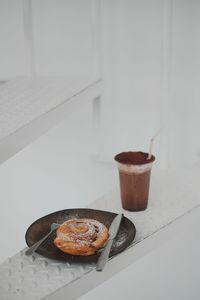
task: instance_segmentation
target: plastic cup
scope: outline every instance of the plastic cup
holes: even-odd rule
[[[150,159],[148,159],[148,153],[132,151],[133,152],[123,152],[116,155],[115,158],[118,164],[120,187],[122,206],[125,210],[134,211],[139,211],[147,209],[148,202],[150,183],[151,172],[153,161],[155,160],[155,156],[152,155]]]

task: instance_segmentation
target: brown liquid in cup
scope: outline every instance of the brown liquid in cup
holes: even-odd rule
[[[142,172],[131,172],[123,171],[123,168],[119,168],[120,189],[121,193],[121,197],[122,205],[124,209],[132,211],[136,211],[145,210],[148,204],[149,188],[150,184],[151,166]],[[148,157],[148,153],[140,152],[124,152],[115,156],[115,160],[121,164],[126,166],[135,165],[143,165],[148,164],[154,161],[156,157],[152,156],[150,160]]]
[[[146,172],[141,174],[127,174],[119,171],[120,183],[121,197],[123,209],[134,211],[142,210],[146,209],[147,205],[149,192],[150,174],[150,170]]]

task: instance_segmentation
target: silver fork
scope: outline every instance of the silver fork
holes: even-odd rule
[[[53,231],[57,229],[60,225],[61,224],[53,223],[51,225],[51,229],[44,237],[34,244],[27,250],[26,249],[25,253],[27,256],[32,255],[45,240],[51,235]]]

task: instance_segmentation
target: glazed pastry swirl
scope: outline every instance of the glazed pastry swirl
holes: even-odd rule
[[[63,252],[73,255],[79,255],[84,256],[93,255],[96,251],[104,246],[108,238],[108,230],[106,226],[96,220],[84,218],[78,219],[71,219],[61,224],[57,230],[57,236],[54,241],[55,246],[59,248]]]

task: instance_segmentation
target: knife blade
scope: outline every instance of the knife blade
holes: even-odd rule
[[[101,253],[99,257],[97,262],[96,269],[98,271],[102,271],[109,257],[109,256],[113,242],[118,233],[120,225],[123,215],[124,214],[118,214],[113,220],[110,226],[109,231],[109,238],[107,243],[105,247]]]

